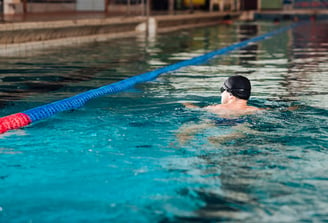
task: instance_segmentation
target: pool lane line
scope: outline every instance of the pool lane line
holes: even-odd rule
[[[234,50],[242,48],[252,43],[255,43],[286,31],[302,24],[303,22],[288,25],[265,34],[251,38],[211,52],[203,54],[204,55],[194,57],[190,59],[166,66],[155,70],[134,76],[118,82],[107,85],[81,93],[74,96],[37,107],[18,113],[17,113],[0,118],[0,134],[4,133],[10,130],[21,128],[40,120],[48,118],[59,112],[67,111],[77,109],[83,106],[87,101],[104,95],[117,93],[130,88],[137,84],[153,80],[162,74],[174,71],[187,66],[201,64],[216,56],[223,55],[228,53]]]

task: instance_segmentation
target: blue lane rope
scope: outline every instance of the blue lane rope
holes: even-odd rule
[[[231,45],[193,58],[173,64],[148,72],[111,84],[95,89],[61,100],[24,111],[25,112],[21,112],[29,117],[31,123],[44,119],[48,118],[59,112],[61,112],[80,108],[88,101],[94,98],[96,98],[104,95],[117,93],[125,90],[130,88],[139,83],[145,82],[153,80],[162,74],[174,71],[186,66],[195,65],[203,63],[216,56],[223,55],[228,53],[234,50],[244,47],[252,43],[258,42],[293,28],[301,24],[302,23],[296,23],[291,25],[283,27],[268,33],[237,43]]]

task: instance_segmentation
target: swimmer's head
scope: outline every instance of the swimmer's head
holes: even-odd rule
[[[229,77],[224,83],[222,88],[221,86],[221,92],[226,91],[230,93],[234,96],[240,99],[248,100],[250,96],[251,92],[251,85],[249,79],[243,76],[237,75],[238,76],[233,76]]]

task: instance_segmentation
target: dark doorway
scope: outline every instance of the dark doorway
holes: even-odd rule
[[[153,1],[152,4],[152,9],[155,10],[168,10],[168,0],[162,0],[160,1]]]
[[[4,0],[0,0],[0,21],[3,21],[4,12],[4,8],[3,3]]]
[[[259,0],[241,0],[241,10],[254,10],[258,9],[258,6],[257,1]]]

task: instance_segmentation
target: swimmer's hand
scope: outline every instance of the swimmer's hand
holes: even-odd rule
[[[299,109],[299,106],[295,105],[297,106],[291,106],[286,109],[289,111],[294,111]]]
[[[187,108],[194,109],[200,108],[200,107],[188,102],[183,102],[185,103],[181,103]]]

